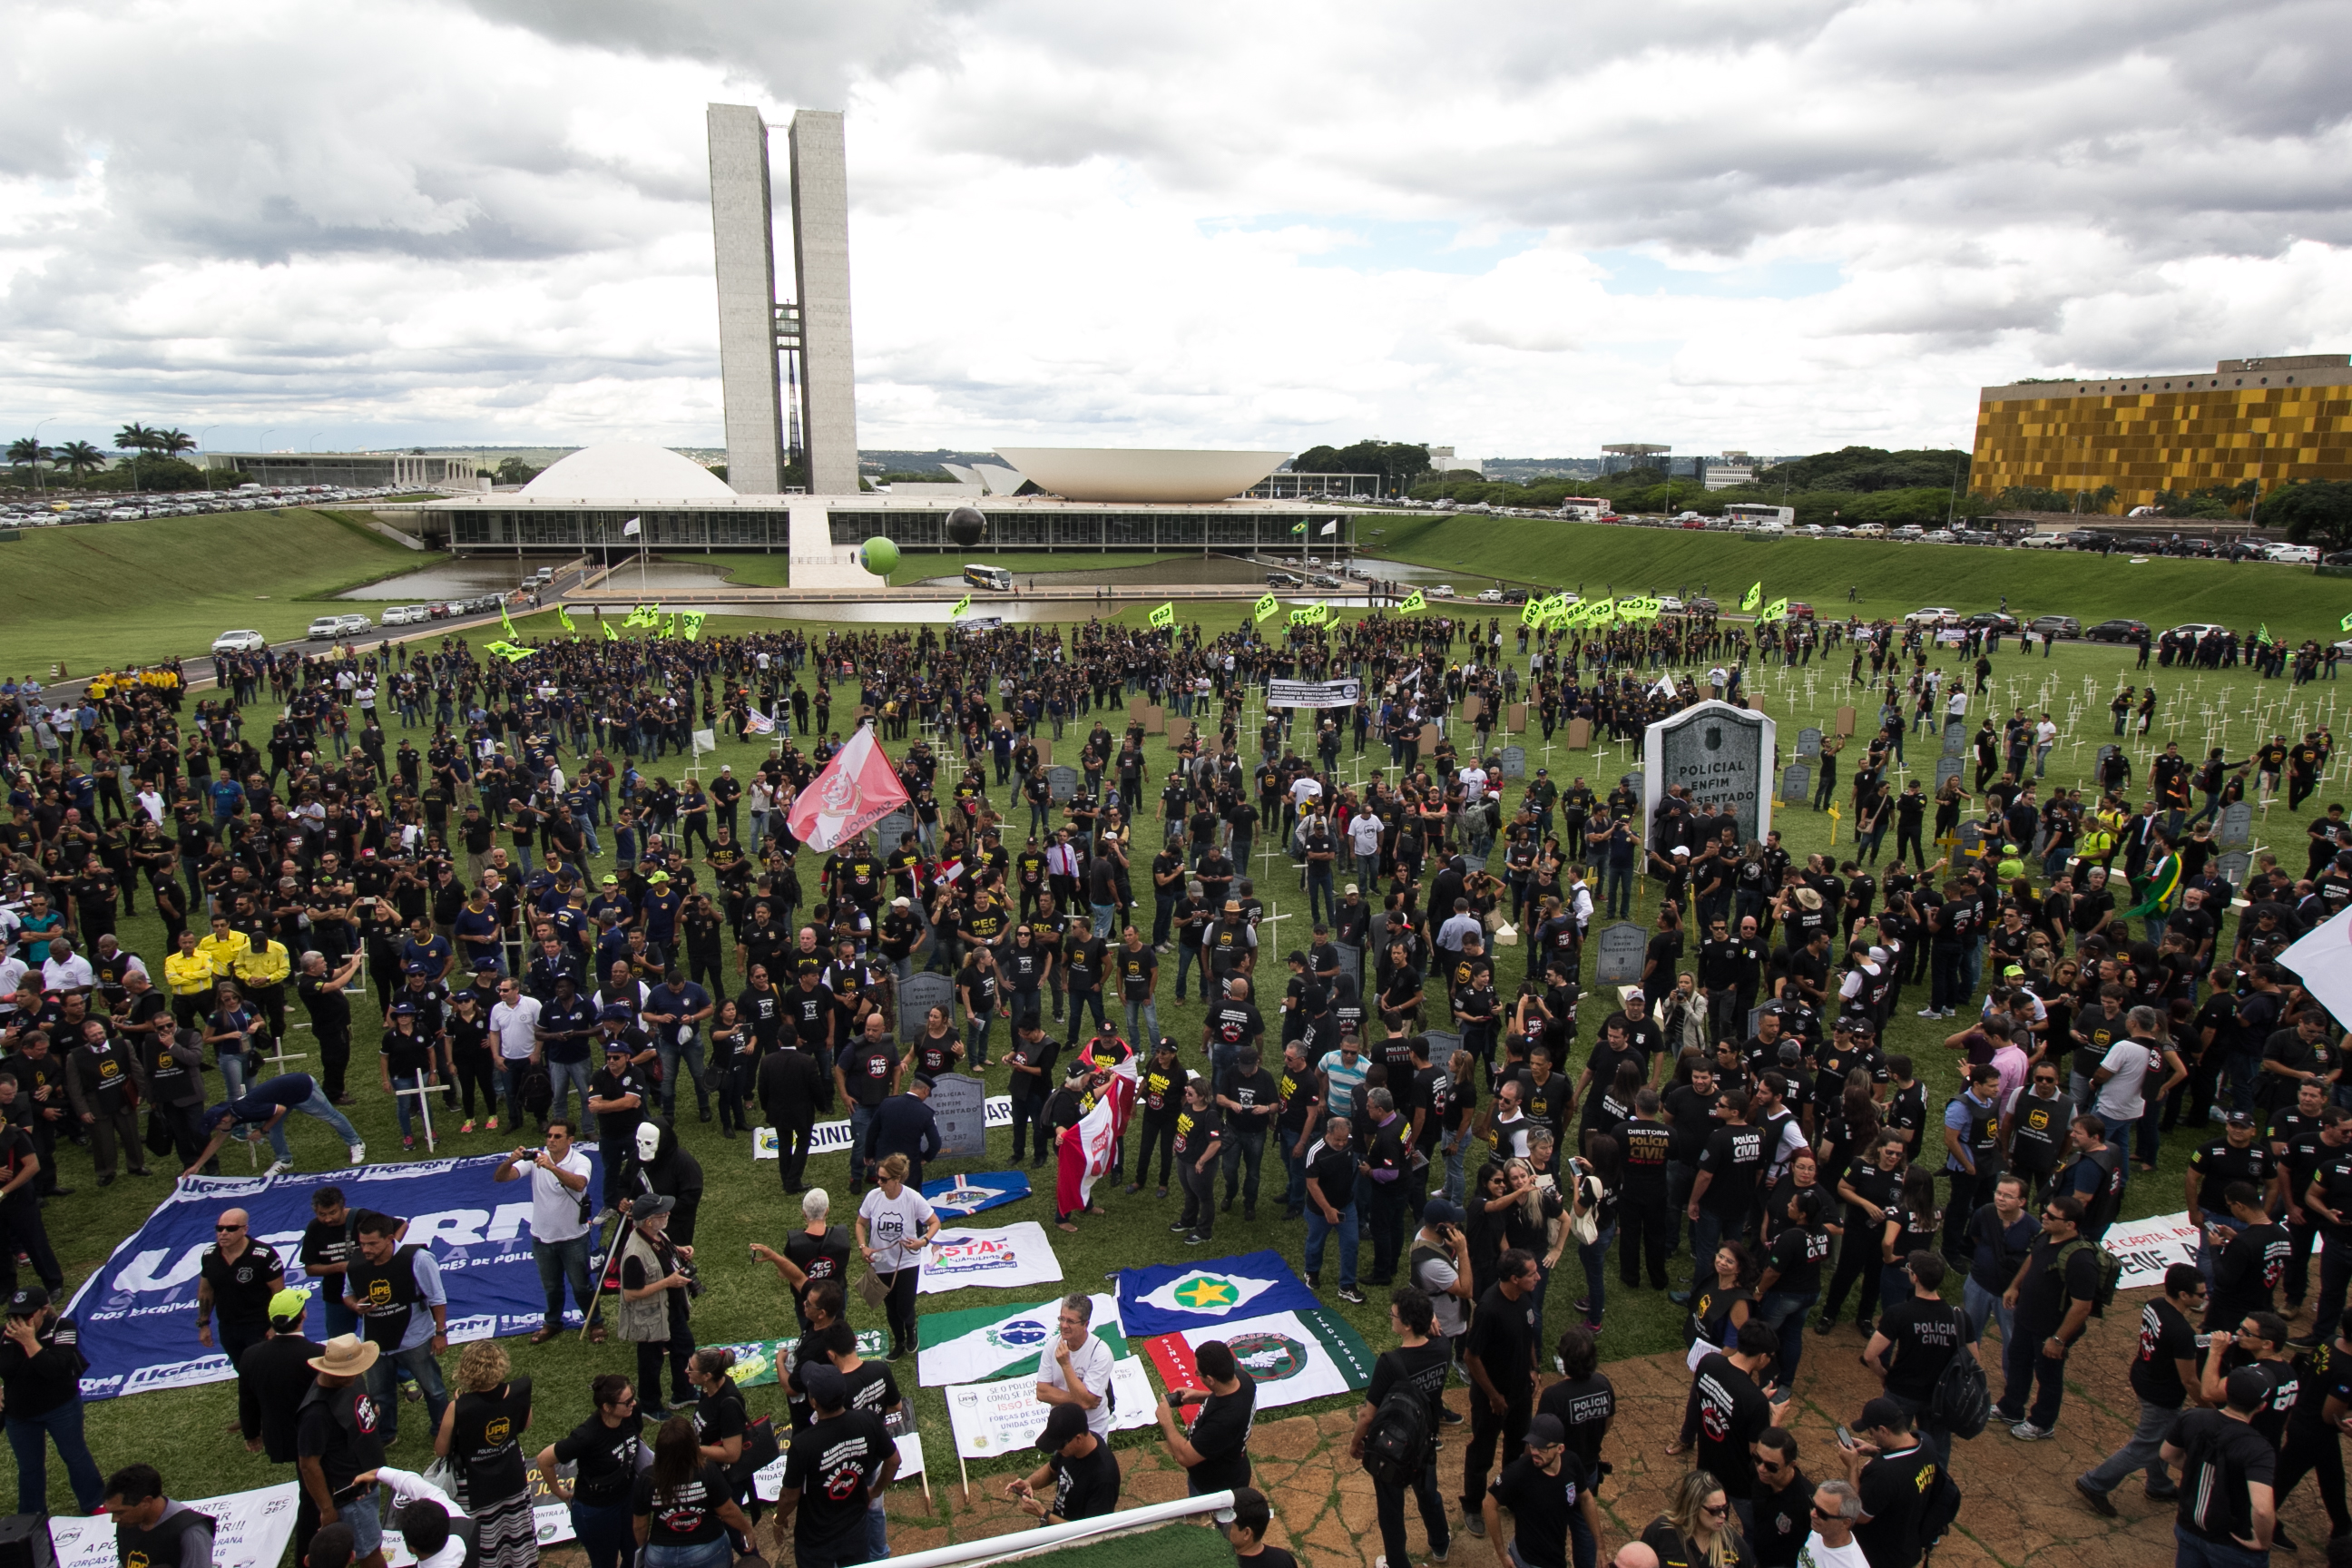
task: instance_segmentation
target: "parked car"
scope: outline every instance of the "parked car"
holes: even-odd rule
[[[1658,601],[1661,612],[1666,614],[1680,614],[1685,612],[1685,604],[1679,597],[1669,595],[1661,595]]]
[[[1286,572],[1271,572],[1265,574],[1265,585],[1271,589],[1297,589],[1304,586],[1304,579]]]
[[[1925,537],[1925,530],[1917,525],[1900,525],[1891,531],[1888,536],[1894,539],[1907,541],[1918,541]]]
[[[2184,637],[2193,639],[2200,639],[2208,634],[2228,635],[2230,629],[2225,626],[2214,623],[2184,623],[2167,630],[2163,635],[2167,637]]]
[[[1904,618],[1905,625],[1937,626],[1958,624],[1961,617],[1959,612],[1950,607],[1929,606],[1907,614]]]
[[[452,607],[448,603],[436,601],[426,606],[428,619],[435,620],[446,618],[452,614]]]
[[[1503,591],[1498,587],[1491,587],[1486,590],[1481,591],[1477,597],[1481,603],[1501,604],[1504,599]]]
[[[2270,561],[2287,563],[2315,563],[2320,553],[2315,547],[2308,545],[2282,543],[2270,546],[2265,554]]]
[[[1429,587],[1424,596],[1435,598],[1451,598],[1455,596],[1455,591],[1452,584],[1440,584]]]
[[[341,635],[341,617],[337,616],[324,616],[314,619],[306,629],[306,638],[313,640],[331,640]]]
[[[2029,549],[2063,549],[2063,538],[2057,534],[2036,531],[2021,536],[2014,542],[2019,548]]]
[[[2021,623],[2013,616],[2002,612],[1979,612],[1967,617],[1963,625],[1969,628],[1989,628],[1997,630],[2005,635],[2013,634],[2019,630]]]
[[[268,645],[266,637],[258,630],[246,629],[226,631],[215,639],[210,648],[213,654],[234,653],[257,653],[266,651]]]
[[[1813,607],[1808,603],[1802,601],[1791,600],[1788,606],[1787,614],[1789,618],[1810,621],[1815,618],[1816,613]]]
[[[1888,531],[1885,525],[1873,522],[1868,522],[1861,524],[1854,525],[1851,531],[1853,536],[1858,538],[1881,539],[1887,537]]]
[[[2084,640],[2097,642],[2119,643],[2133,642],[2150,632],[2147,625],[2142,621],[2127,618],[2113,618],[2095,625],[2082,634]]]
[[[2067,616],[2046,615],[2037,617],[2029,623],[2029,629],[2037,636],[2048,639],[2081,638],[2084,634],[2079,619]]]
[[[353,613],[337,616],[337,635],[343,637],[354,636],[373,630],[375,625],[367,615]]]

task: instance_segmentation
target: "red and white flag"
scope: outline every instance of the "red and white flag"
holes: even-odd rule
[[[817,851],[829,850],[837,843],[863,833],[894,810],[908,804],[908,795],[869,725],[861,727],[795,799],[787,816],[787,825],[797,842]]]
[[[1073,1215],[1087,1206],[1095,1180],[1108,1172],[1133,1109],[1139,1073],[1137,1063],[1132,1058],[1113,1068],[1092,1105],[1076,1126],[1064,1129],[1058,1157],[1055,1205],[1059,1215]]]

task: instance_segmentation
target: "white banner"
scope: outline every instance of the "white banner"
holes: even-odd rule
[[[2117,1286],[2120,1290],[2160,1286],[2167,1268],[2173,1263],[2195,1263],[2199,1237],[2184,1210],[2171,1215],[2115,1224],[2106,1231],[2103,1245],[2121,1260],[2123,1267]]]
[[[969,1458],[1032,1452],[1047,1419],[1051,1408],[1036,1399],[1034,1380],[1014,1379],[951,1386],[945,1390],[958,1455]],[[1112,1383],[1115,1409],[1111,1424],[1114,1430],[1145,1427],[1155,1422],[1155,1395],[1139,1358],[1129,1357],[1115,1362]]]
[[[203,1500],[173,1499],[215,1521],[213,1561],[216,1568],[276,1568],[290,1542],[298,1503],[297,1483],[289,1481],[249,1491]],[[101,1516],[52,1516],[48,1526],[58,1568],[119,1568],[114,1524]]]
[[[918,1293],[941,1293],[967,1288],[1019,1288],[1062,1282],[1064,1272],[1042,1225],[1032,1220],[992,1229],[971,1228],[940,1231],[924,1255]]]
[[[850,1121],[845,1120],[817,1122],[813,1130],[811,1156],[847,1151],[851,1144]],[[778,1158],[776,1130],[771,1126],[754,1127],[751,1152],[754,1160],[772,1160]],[[1009,1096],[992,1096],[983,1102],[987,1128],[1009,1127],[1012,1121]]]
[[[925,1470],[924,1450],[919,1432],[896,1436],[893,1440],[898,1455],[898,1465],[893,1478],[894,1483],[921,1476]],[[780,1500],[785,1465],[789,1455],[789,1434],[779,1433],[787,1451],[753,1476],[754,1494],[763,1501],[772,1503]]]
[[[1328,682],[1314,682],[1277,679],[1270,680],[1267,686],[1266,705],[1269,709],[1289,707],[1317,709],[1349,707],[1359,700],[1361,683],[1353,678]]]
[[[992,1316],[988,1310],[929,1314],[918,1354],[919,1385],[937,1387],[1018,1377],[1026,1370],[1031,1383],[1046,1350],[1056,1335],[1059,1298]],[[1129,1355],[1115,1298],[1103,1292],[1091,1295],[1091,1333],[1111,1350],[1115,1360]]]

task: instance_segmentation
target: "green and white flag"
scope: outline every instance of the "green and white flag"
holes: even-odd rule
[[[1163,629],[1174,626],[1177,616],[1171,601],[1153,609],[1147,619],[1152,627]]]
[[[1255,608],[1255,620],[1261,622],[1278,611],[1279,604],[1276,596],[1269,593],[1260,597],[1256,602]]]
[[[1354,1328],[1332,1312],[1320,1310],[1283,1312],[1163,1334],[1139,1342],[1168,1389],[1206,1389],[1192,1358],[1197,1347],[1213,1340],[1224,1342],[1254,1380],[1256,1408],[1263,1410],[1359,1390],[1370,1385],[1374,1356]]]
[[[2266,621],[2259,624],[2256,635],[2256,640],[2260,643],[2266,645],[2272,640],[2267,629]]]
[[[1056,1337],[1061,1299],[1057,1297],[1026,1309],[981,1308],[945,1313],[925,1312],[922,1321],[924,1341],[918,1356],[919,1384],[927,1388],[1034,1374],[1042,1356]],[[1116,1299],[1108,1294],[1092,1294],[1092,1333],[1108,1346],[1116,1359],[1131,1354],[1121,1328]]]

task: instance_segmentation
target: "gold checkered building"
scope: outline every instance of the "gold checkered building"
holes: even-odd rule
[[[2187,491],[2252,479],[2263,496],[2294,479],[2352,479],[2352,354],[2310,354],[2221,361],[2211,374],[2180,373],[2027,382],[1981,388],[1970,478],[1972,490],[1991,499],[2011,485],[2072,493],[2116,487],[2115,512],[2154,502],[2158,490]]]

